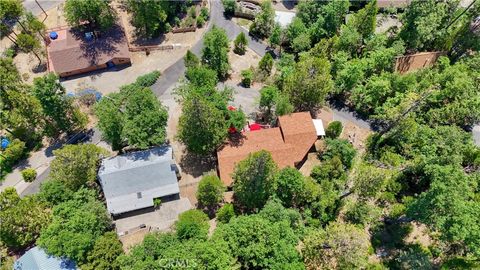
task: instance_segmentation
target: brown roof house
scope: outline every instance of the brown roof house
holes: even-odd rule
[[[127,40],[123,29],[120,25],[115,25],[107,31],[98,33],[86,32],[75,28],[63,27],[49,30],[50,37],[47,43],[48,65],[49,71],[57,73],[60,77],[64,77],[88,72],[109,67],[131,63]]]
[[[446,55],[446,52],[422,52],[416,54],[401,56],[396,58],[395,70],[398,72],[403,74],[406,73],[425,68],[433,66],[436,62],[440,56]]]
[[[245,159],[250,154],[261,150],[265,150],[271,153],[273,159],[281,169],[288,166],[294,166],[302,162],[317,139],[317,133],[309,112],[300,112],[279,117],[278,122],[278,127],[256,131],[244,132],[240,141],[232,140],[217,152],[218,162],[218,170],[220,177],[225,185],[229,186],[233,183],[232,174],[237,163]]]

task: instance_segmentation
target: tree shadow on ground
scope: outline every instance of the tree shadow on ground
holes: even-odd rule
[[[216,169],[216,157],[213,155],[204,156],[192,153],[188,151],[185,151],[180,161],[180,166],[182,171],[194,177],[199,177],[210,171]]]

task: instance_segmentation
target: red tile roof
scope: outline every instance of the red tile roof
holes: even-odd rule
[[[57,32],[58,38],[50,41],[47,47],[50,71],[58,73],[70,72],[88,68],[93,66],[105,64],[115,58],[130,58],[126,36],[121,26],[117,25],[105,32],[102,32],[99,37],[91,41],[86,40],[84,31],[69,28],[51,29]]]
[[[219,174],[225,185],[229,186],[233,183],[232,174],[236,165],[250,154],[261,150],[265,150],[271,153],[273,159],[277,164],[281,168],[294,165],[303,159],[317,139],[316,132],[311,118],[308,112],[294,113],[288,116],[283,116],[279,118],[279,127],[249,132],[244,132],[240,138],[230,141],[217,152]]]

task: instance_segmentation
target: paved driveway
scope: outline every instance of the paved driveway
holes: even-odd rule
[[[178,215],[192,208],[190,201],[186,198],[181,198],[177,200],[162,203],[162,204],[158,210],[149,212],[145,212],[118,219],[114,221],[116,227],[117,233],[121,233],[137,228],[142,224],[148,227],[152,227],[152,230],[167,231],[175,222],[178,218]]]

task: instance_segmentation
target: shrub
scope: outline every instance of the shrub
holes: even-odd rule
[[[24,156],[25,147],[25,143],[21,141],[18,139],[13,139],[10,144],[5,150],[2,154],[3,157],[0,157],[2,168],[3,166],[7,167],[11,167],[12,166]]]
[[[235,215],[233,204],[228,203],[224,205],[217,211],[217,221],[218,221],[225,224],[229,222]]]
[[[339,121],[334,121],[330,123],[325,131],[327,137],[333,139],[335,139],[339,137],[340,136],[343,129],[343,126],[341,122]]]
[[[270,75],[273,65],[274,61],[272,56],[270,53],[266,53],[265,56],[263,56],[259,63],[259,71],[266,77]]]
[[[197,16],[196,12],[196,8],[197,7],[194,6],[190,7],[189,12],[188,10],[189,16],[191,16],[192,18],[196,18]]]
[[[37,173],[33,168],[29,168],[22,170],[22,176],[24,181],[27,182],[32,182],[36,179]]]
[[[215,206],[222,201],[223,197],[223,192],[226,190],[221,180],[215,175],[206,175],[200,180],[196,194],[199,204],[206,207],[210,208]]]
[[[154,198],[153,201],[154,207],[156,208],[160,206],[161,206],[162,202],[160,198]]]
[[[208,20],[209,16],[209,12],[207,8],[206,7],[202,7],[200,11],[200,15],[205,21]]]
[[[235,38],[234,43],[234,51],[235,53],[240,55],[244,55],[246,51],[246,47],[248,46],[248,41],[245,34],[242,32]]]
[[[225,11],[226,14],[230,14],[230,15],[234,14],[236,6],[236,0],[222,0],[222,3],[224,7]]]
[[[244,87],[249,88],[251,86],[253,79],[253,73],[251,69],[246,69],[241,72],[242,78],[242,83]]]
[[[205,19],[201,16],[200,16],[196,19],[196,23],[197,27],[201,28],[202,27],[203,27],[205,23]]]
[[[197,238],[206,239],[208,232],[209,227],[208,218],[206,214],[199,210],[192,209],[185,212],[179,215],[179,218],[175,225],[177,237],[180,239],[186,239]]]
[[[136,79],[135,84],[142,87],[149,87],[153,85],[161,75],[160,71],[154,71],[141,76],[140,76]]]
[[[322,159],[324,160],[328,160],[338,156],[342,162],[342,163],[347,169],[351,168],[354,158],[356,154],[356,150],[353,147],[347,140],[341,139],[326,139],[326,148],[323,154]]]

